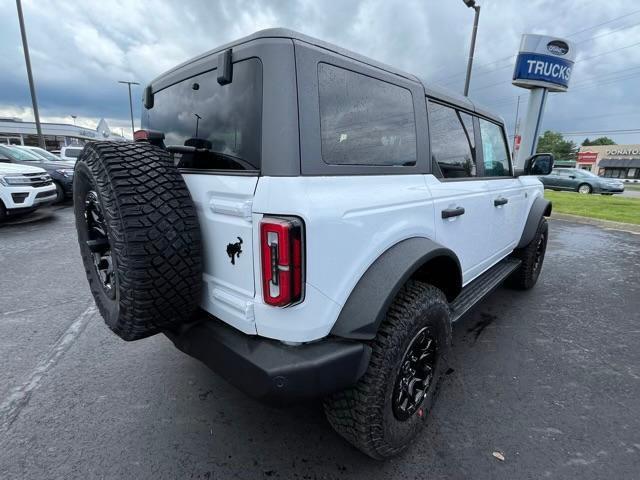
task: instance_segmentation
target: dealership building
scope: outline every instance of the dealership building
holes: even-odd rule
[[[633,145],[614,145],[582,146],[579,150],[576,163],[576,168],[586,169],[602,177],[617,178],[634,182],[640,182],[640,144]]]
[[[102,118],[95,130],[70,124],[54,123],[40,123],[47,150],[58,150],[62,147],[70,145],[83,145],[88,141],[94,140],[127,141],[124,137],[111,131],[106,121]],[[38,140],[35,122],[27,122],[15,117],[5,118],[0,118],[0,144],[38,146]]]

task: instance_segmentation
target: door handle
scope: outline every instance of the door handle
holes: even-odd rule
[[[462,207],[457,207],[455,208],[451,208],[443,210],[442,210],[441,214],[443,219],[455,217],[462,215],[465,213],[465,209]]]
[[[494,200],[494,206],[496,207],[504,205],[508,203],[508,199],[503,197],[501,197]]]

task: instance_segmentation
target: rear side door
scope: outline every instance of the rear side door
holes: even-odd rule
[[[471,115],[452,106],[428,100],[429,131],[433,173],[425,176],[434,204],[436,241],[453,250],[460,261],[463,273],[463,283],[467,283],[485,270],[489,262],[488,247],[489,225],[486,218],[489,214],[487,182],[479,176],[477,161],[476,135]]]
[[[513,250],[519,240],[525,218],[524,213],[526,202],[526,190],[519,179],[514,177],[506,136],[502,125],[484,118],[477,118],[480,135],[482,161],[480,167],[483,176],[486,180],[489,193],[487,207],[490,212],[488,219],[490,226],[490,243],[489,247],[492,253],[492,263],[496,262]]]

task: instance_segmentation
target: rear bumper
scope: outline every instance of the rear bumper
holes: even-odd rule
[[[245,334],[217,320],[209,318],[186,326],[179,332],[165,332],[177,348],[189,355],[200,360],[217,373],[245,393],[266,403],[277,405],[284,405],[307,399],[320,397],[353,386],[367,369],[371,352],[369,347],[362,343],[329,337],[321,341],[297,346],[289,346],[277,341]]]

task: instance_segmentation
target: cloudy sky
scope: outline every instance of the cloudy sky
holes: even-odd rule
[[[103,116],[114,129],[128,131],[129,117],[126,87],[116,80],[135,80],[144,84],[163,71],[206,50],[264,28],[280,26],[295,29],[389,64],[462,92],[473,13],[461,0],[312,0],[289,1],[265,0],[212,1],[82,0],[22,0],[42,120],[71,122],[70,114],[78,115],[77,123],[93,128]],[[615,130],[619,133],[605,133],[620,143],[640,143],[640,4],[626,0],[477,0],[482,9],[470,96],[503,115],[512,134],[518,94],[521,99],[521,110],[526,107],[527,91],[510,86],[514,59],[522,32],[564,36],[577,43],[579,51],[569,93],[551,95],[543,127],[569,133],[581,132],[568,138],[581,142],[586,136],[597,137],[599,132]],[[0,115],[33,119],[14,0],[0,0]],[[135,89],[134,117],[139,126],[141,89]],[[619,130],[636,130],[627,135]]]

